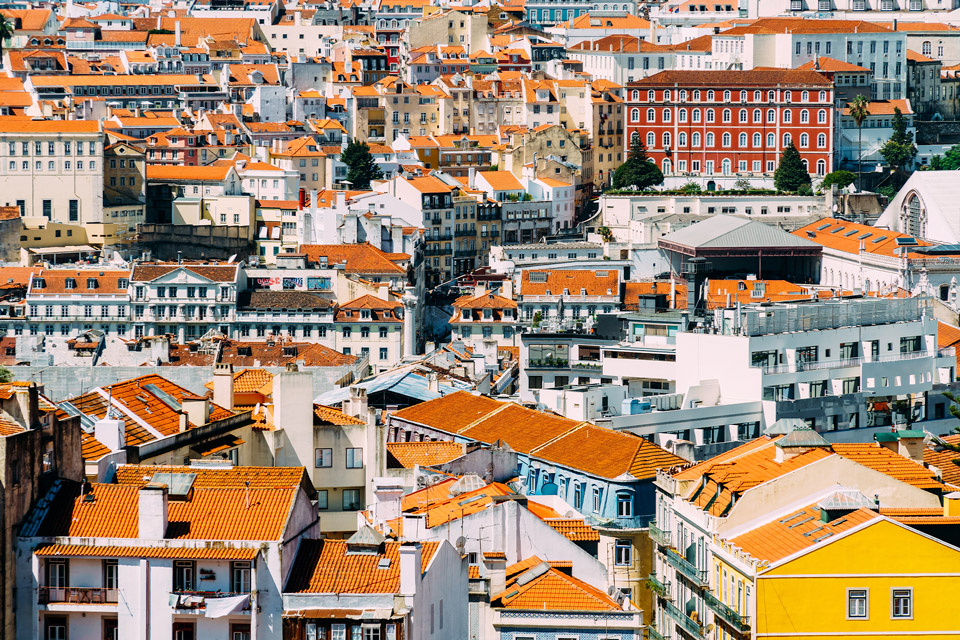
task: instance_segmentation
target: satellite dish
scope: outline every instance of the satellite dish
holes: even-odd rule
[[[237,254],[232,254],[228,259],[227,263],[233,263],[237,257]]]
[[[460,536],[456,541],[455,545],[458,552],[462,555],[464,554],[466,543],[466,539],[464,536]]]
[[[612,585],[610,586],[609,586],[607,591],[608,595],[613,596],[616,590],[616,587]]]
[[[714,627],[714,623],[711,623],[705,626],[705,635],[707,635],[711,633]]]

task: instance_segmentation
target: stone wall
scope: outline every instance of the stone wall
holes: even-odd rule
[[[178,250],[192,259],[226,259],[236,254],[238,261],[256,253],[256,246],[247,228],[233,227],[199,226],[150,223],[138,224],[138,243],[142,249],[150,249],[155,260],[176,260]]]

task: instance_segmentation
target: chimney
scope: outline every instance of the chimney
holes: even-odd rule
[[[344,405],[343,411],[350,416],[366,420],[368,411],[368,399],[365,388],[354,386],[350,388],[350,397]]]
[[[695,447],[693,443],[687,440],[678,439],[673,441],[673,453],[678,456],[690,462],[695,461]]]
[[[232,411],[234,410],[234,377],[232,364],[221,363],[217,363],[214,368],[213,379],[213,402],[217,405]]]
[[[439,378],[436,372],[431,371],[427,374],[428,388],[431,391],[435,393],[439,393]]]
[[[385,301],[390,301],[390,293],[389,284],[385,283],[378,286],[378,298]]]
[[[150,341],[151,353],[151,362],[156,363],[169,363],[170,347],[169,339],[165,336],[159,336],[154,338]]]
[[[504,553],[500,552],[485,552],[482,559],[485,570],[486,578],[489,580],[490,586],[489,594],[491,598],[502,593],[505,589],[506,558]]]
[[[187,413],[184,411],[179,412],[179,423],[178,427],[180,433],[186,432],[189,427],[189,422]]]
[[[924,450],[924,439],[922,431],[915,431],[910,430],[898,432],[898,453],[902,456],[909,459],[923,466],[924,462],[923,454]]]
[[[378,523],[395,519],[401,516],[400,510],[401,502],[404,492],[403,483],[399,479],[388,477],[379,477],[373,479],[374,502],[372,506],[374,513],[374,521]]]
[[[399,552],[400,558],[400,591],[398,595],[403,596],[412,597],[416,595],[419,589],[422,571],[421,548],[419,543],[403,543],[400,548]]]
[[[468,174],[468,186],[471,190],[476,188],[476,167],[470,166]]]
[[[182,403],[183,412],[187,415],[189,422],[196,426],[200,426],[208,423],[210,414],[210,402],[208,398],[188,397],[184,396]]]
[[[125,428],[124,421],[119,419],[103,419],[96,421],[94,427],[94,438],[108,448],[111,452],[118,451],[124,448],[125,444]]]
[[[508,279],[504,280],[501,286],[500,295],[505,298],[513,300],[513,283],[512,279]]]
[[[273,381],[273,415],[275,428],[284,430],[293,445],[293,449],[303,456],[303,464],[313,457],[312,448],[314,432],[313,428],[314,408],[313,402],[314,394],[312,373],[308,371],[293,371],[285,370],[275,375]]]
[[[39,429],[40,427],[39,410],[39,390],[35,382],[31,382],[28,388],[28,405],[27,410],[28,428],[32,430]]]
[[[478,297],[483,296],[486,292],[486,286],[479,282],[475,284],[474,290],[474,294],[473,292],[474,297]]]
[[[944,517],[960,517],[960,491],[954,491],[943,496],[944,510]]]
[[[168,488],[166,484],[151,482],[139,489],[138,502],[138,538],[154,540],[165,538],[168,521]]]
[[[181,24],[178,19],[175,23],[175,46],[181,46]]]

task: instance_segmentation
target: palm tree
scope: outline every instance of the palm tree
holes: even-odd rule
[[[854,120],[858,128],[858,191],[862,191],[862,123],[870,114],[868,109],[869,101],[861,94],[855,97],[849,104],[849,114]]]
[[[0,14],[0,68],[3,68],[3,45],[4,41],[12,38],[14,34],[15,28],[14,22],[7,17],[7,16]]]

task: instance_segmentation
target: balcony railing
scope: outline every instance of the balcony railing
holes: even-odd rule
[[[670,640],[669,634],[663,634],[658,631],[652,627],[648,627],[647,629],[648,635],[647,633],[648,640]]]
[[[669,581],[661,581],[656,574],[651,573],[648,577],[648,581],[647,584],[648,588],[662,598],[669,600],[673,600],[670,588],[671,585]]]
[[[742,632],[747,630],[750,626],[748,617],[742,616],[734,610],[722,602],[707,590],[704,594],[704,598],[708,606],[719,616],[730,625]]]
[[[946,357],[953,356],[955,351],[950,353],[950,349],[942,349],[937,352],[929,351],[917,351],[880,355],[869,361],[863,357],[857,357],[834,360],[797,361],[795,365],[788,364],[770,365],[755,365],[755,367],[762,368],[764,374],[774,374],[798,372],[859,366],[876,362],[893,362],[933,357]]]
[[[172,608],[183,610],[206,610],[206,600],[213,599],[227,598],[239,596],[246,596],[249,598],[242,608],[242,610],[250,610],[250,593],[234,592],[208,591],[175,591],[170,594]]]
[[[660,529],[651,523],[648,530],[649,537],[655,541],[658,544],[665,547],[669,547],[671,544],[671,532]]]
[[[570,364],[568,360],[558,359],[560,360],[549,359],[551,360],[530,360],[527,364],[527,368],[534,369],[564,369],[569,368]]]
[[[682,574],[699,586],[704,587],[708,586],[708,576],[706,570],[700,570],[692,563],[687,560],[671,549],[663,551],[663,554],[669,564],[670,564]]]
[[[703,632],[703,628],[699,623],[688,616],[671,602],[663,600],[662,604],[665,611],[678,622],[690,633],[695,636],[701,636]]]
[[[114,603],[118,601],[116,588],[78,587],[45,587],[39,587],[38,598],[38,604],[62,603],[67,604],[101,604]]]

